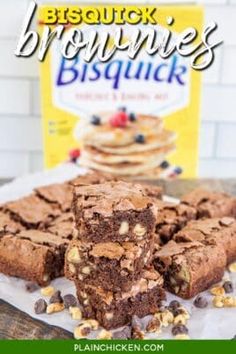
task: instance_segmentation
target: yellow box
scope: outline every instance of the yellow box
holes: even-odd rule
[[[129,59],[125,51],[119,53],[106,63],[99,63],[96,58],[90,63],[83,62],[79,56],[69,61],[62,58],[59,48],[59,43],[55,41],[50,48],[45,60],[40,65],[40,69],[44,147],[44,160],[46,168],[50,168],[70,159],[82,165],[107,172],[138,178],[174,177],[178,175],[185,178],[197,177],[198,162],[199,114],[201,86],[201,74],[190,67],[188,59],[175,54],[164,60],[157,55],[149,56],[142,51],[134,60]],[[194,27],[200,35],[202,29],[203,21],[203,12],[202,7],[193,5],[185,5],[171,6],[157,5],[156,17],[158,22],[160,31],[167,27],[166,22],[167,17],[173,16],[174,22],[170,29],[176,35],[189,27]],[[117,119],[123,119],[117,108],[121,106],[125,106],[127,115],[134,112],[136,121],[132,123],[129,118],[126,127],[116,126]],[[105,29],[101,25],[91,26],[81,24],[76,28],[85,29],[96,29],[100,32]],[[39,23],[43,22],[47,5],[42,5],[39,9]],[[90,123],[93,115],[100,117],[100,126]],[[134,29],[145,25],[140,24],[127,27],[127,34]],[[115,25],[105,26],[106,29],[115,30]],[[153,123],[153,116],[157,116],[157,123]],[[90,5],[100,9],[103,5]],[[80,149],[80,157],[76,159],[79,154]]]

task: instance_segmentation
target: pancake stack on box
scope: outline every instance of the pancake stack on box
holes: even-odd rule
[[[151,198],[148,197],[146,188],[136,184],[132,184],[120,181],[111,181],[99,184],[76,186],[74,193],[73,210],[78,234],[68,247],[65,258],[65,273],[67,277],[75,282],[78,297],[83,309],[83,313],[85,317],[97,319],[101,325],[107,329],[119,327],[131,321],[133,314],[140,317],[156,312],[165,296],[163,288],[163,279],[157,271],[150,265],[152,260],[154,245],[155,215],[156,211]]]
[[[84,119],[79,122],[76,128],[75,135],[76,139],[82,142],[83,146],[79,162],[81,165],[98,171],[111,173],[117,176],[153,177],[164,177],[174,171],[178,174],[182,171],[170,166],[166,160],[169,155],[174,152],[176,148],[175,144],[176,136],[174,132],[164,129],[163,119],[149,115],[128,113],[125,108],[121,108],[118,112],[105,112],[92,116],[89,121]]]

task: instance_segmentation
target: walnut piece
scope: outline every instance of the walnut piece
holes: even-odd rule
[[[55,290],[52,286],[48,286],[48,287],[41,288],[41,294],[44,296],[52,296],[54,294]]]
[[[137,223],[134,228],[133,231],[135,235],[139,237],[143,237],[144,236],[146,232],[146,228],[139,223]]]
[[[62,303],[51,303],[53,304],[49,304],[47,307],[46,312],[47,314],[51,314],[56,312],[60,312],[64,310],[64,304]]]
[[[68,251],[67,256],[67,260],[72,263],[76,263],[75,264],[79,263],[81,259],[80,258],[79,251],[77,247],[73,247]]]
[[[120,224],[119,232],[118,230],[119,235],[124,235],[128,233],[129,229],[129,223],[126,221],[122,221],[121,226]]]
[[[69,309],[69,313],[70,313],[73,320],[80,320],[82,319],[82,315],[81,310],[77,307],[70,306]]]

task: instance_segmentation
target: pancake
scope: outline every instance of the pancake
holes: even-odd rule
[[[170,144],[174,142],[176,139],[176,133],[168,130],[163,130],[163,131],[156,135],[152,135],[148,137],[145,137],[145,143],[142,144],[132,141],[132,143],[128,145],[117,147],[107,146],[103,146],[97,145],[94,141],[92,145],[92,146],[105,153],[107,153],[115,155],[127,155],[137,153],[143,153],[150,150],[155,150]],[[86,150],[87,145],[89,145],[86,141],[84,149],[85,148]]]
[[[146,159],[145,163],[123,163],[111,164],[99,163],[95,161],[87,156],[81,155],[80,161],[80,165],[86,167],[100,171],[109,173],[120,176],[133,176],[141,174],[146,171],[151,170],[159,166],[162,161],[166,159],[166,156],[170,154],[175,151],[175,145],[173,144],[165,148],[163,148],[163,152],[159,154],[158,158],[150,159]]]
[[[172,143],[157,149],[149,150],[142,152],[128,153],[125,155],[121,155],[103,152],[103,151],[91,146],[85,146],[82,152],[82,156],[86,159],[94,161],[98,163],[105,164],[109,164],[130,163],[144,163],[148,160],[150,164],[153,161],[158,161],[162,162],[163,156],[164,154],[168,153],[171,148],[175,149],[175,145]]]
[[[163,123],[162,119],[153,116],[138,114],[136,115],[137,119],[133,122],[129,121],[127,122],[127,126],[123,128],[117,128],[110,125],[109,118],[115,113],[104,112],[106,113],[99,113],[98,115],[101,119],[101,125],[94,125],[85,119],[81,119],[77,124],[75,128],[74,135],[75,139],[79,141],[86,142],[86,144],[91,145],[98,147],[123,147],[133,143],[134,141],[134,137],[138,134],[143,134],[146,138],[150,136],[156,136],[162,131],[163,127]]]

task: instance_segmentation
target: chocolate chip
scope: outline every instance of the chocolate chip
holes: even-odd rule
[[[114,333],[112,339],[130,339],[131,337],[131,327],[127,326],[125,327],[121,330]]]
[[[181,304],[176,300],[174,300],[170,302],[168,308],[170,310],[175,310],[181,306]]]
[[[178,325],[173,326],[172,330],[172,334],[175,336],[179,334],[188,334],[188,329],[185,325],[181,324],[176,324]]]
[[[226,293],[232,293],[233,291],[233,285],[231,281],[226,281],[223,285],[223,287]]]
[[[206,308],[208,306],[208,302],[206,298],[200,295],[199,296],[198,295],[194,301],[194,305],[198,308]]]
[[[91,121],[90,119],[91,124],[96,125],[100,125],[101,123],[101,118],[99,116],[93,115],[92,114]]]
[[[63,300],[61,295],[61,291],[57,290],[51,297],[49,301],[51,303],[63,303]]]
[[[36,314],[41,314],[46,312],[47,304],[45,300],[44,299],[40,299],[36,301],[34,306],[34,310]]]
[[[32,282],[27,282],[29,283],[26,283],[25,287],[27,292],[31,293],[34,292],[39,289],[39,287],[36,283]]]
[[[65,308],[73,307],[77,306],[77,300],[74,295],[70,294],[68,294],[64,296],[63,299]]]

